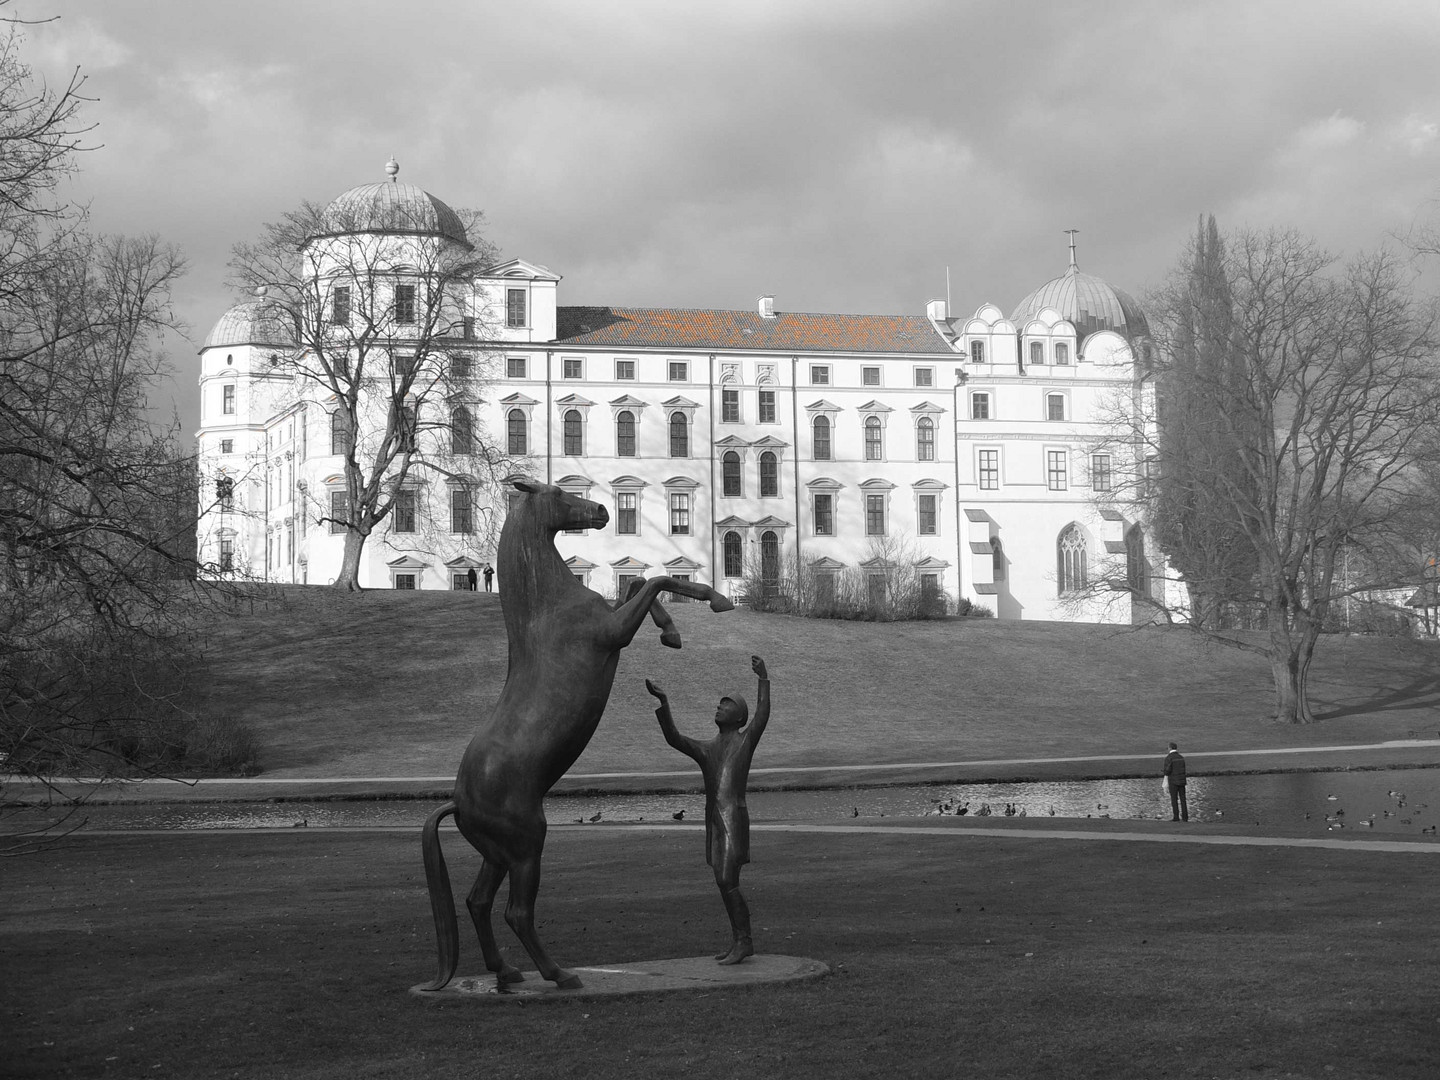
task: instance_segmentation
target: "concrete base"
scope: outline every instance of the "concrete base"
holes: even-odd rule
[[[525,981],[508,985],[507,992],[497,992],[494,975],[458,976],[440,991],[426,991],[422,983],[410,988],[409,994],[432,1002],[461,1000],[500,1003],[516,1003],[693,990],[710,990],[821,978],[831,971],[824,962],[795,956],[757,954],[736,965],[720,966],[712,956],[678,958],[571,968],[585,984],[579,989],[560,989],[532,971],[525,972]]]

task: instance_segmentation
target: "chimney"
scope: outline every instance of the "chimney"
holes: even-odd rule
[[[761,318],[770,319],[775,318],[774,301],[774,295],[763,295],[758,298],[758,312]]]
[[[944,299],[932,299],[927,305],[926,312],[929,319],[933,322],[945,322],[948,318],[948,302]]]

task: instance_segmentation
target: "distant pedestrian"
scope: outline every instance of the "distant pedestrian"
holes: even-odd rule
[[[468,569],[467,576],[468,587],[469,591],[477,591],[477,587],[478,579],[476,569],[472,567]]]
[[[1177,744],[1171,741],[1163,766],[1163,782],[1168,790],[1171,804],[1173,821],[1188,821],[1188,806],[1186,794],[1186,765],[1185,760],[1178,750]]]
[[[492,585],[494,574],[494,570],[492,564],[486,563],[483,569],[484,582],[487,593],[492,592]]]

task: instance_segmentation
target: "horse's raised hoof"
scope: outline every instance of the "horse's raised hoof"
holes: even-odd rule
[[[715,593],[710,601],[710,607],[713,612],[723,612],[733,610],[735,606],[733,602],[726,596],[719,593]]]
[[[660,640],[663,645],[669,648],[678,649],[682,648],[682,641],[681,636],[678,631],[673,627],[669,627],[664,630],[660,636]]]
[[[583,983],[579,977],[573,973],[562,969],[557,969],[556,975],[553,980],[557,988],[562,989],[578,989],[583,987]]]

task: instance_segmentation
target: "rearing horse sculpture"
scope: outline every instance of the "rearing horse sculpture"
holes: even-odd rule
[[[638,582],[626,600],[613,607],[575,578],[553,545],[559,530],[602,528],[610,518],[604,506],[549,485],[516,480],[515,487],[525,493],[508,515],[497,550],[501,600],[509,642],[508,674],[495,709],[473,737],[461,761],[452,800],[433,813],[422,828],[422,847],[439,948],[438,974],[426,990],[441,990],[454,975],[458,960],[458,932],[455,908],[438,833],[439,821],[453,813],[460,833],[482,854],[482,867],[466,902],[476,928],[487,969],[496,975],[498,990],[524,977],[503,959],[494,938],[491,915],[494,899],[507,874],[511,880],[505,918],[544,977],[563,988],[580,987],[580,978],[551,961],[535,932],[534,911],[547,826],[542,804],[544,796],[583,751],[598,726],[612,686],[619,655],[649,614],[662,629],[662,643],[679,649],[681,638],[657,598],[662,591],[709,601],[712,611],[730,610],[734,604],[712,588],[668,576]]]

